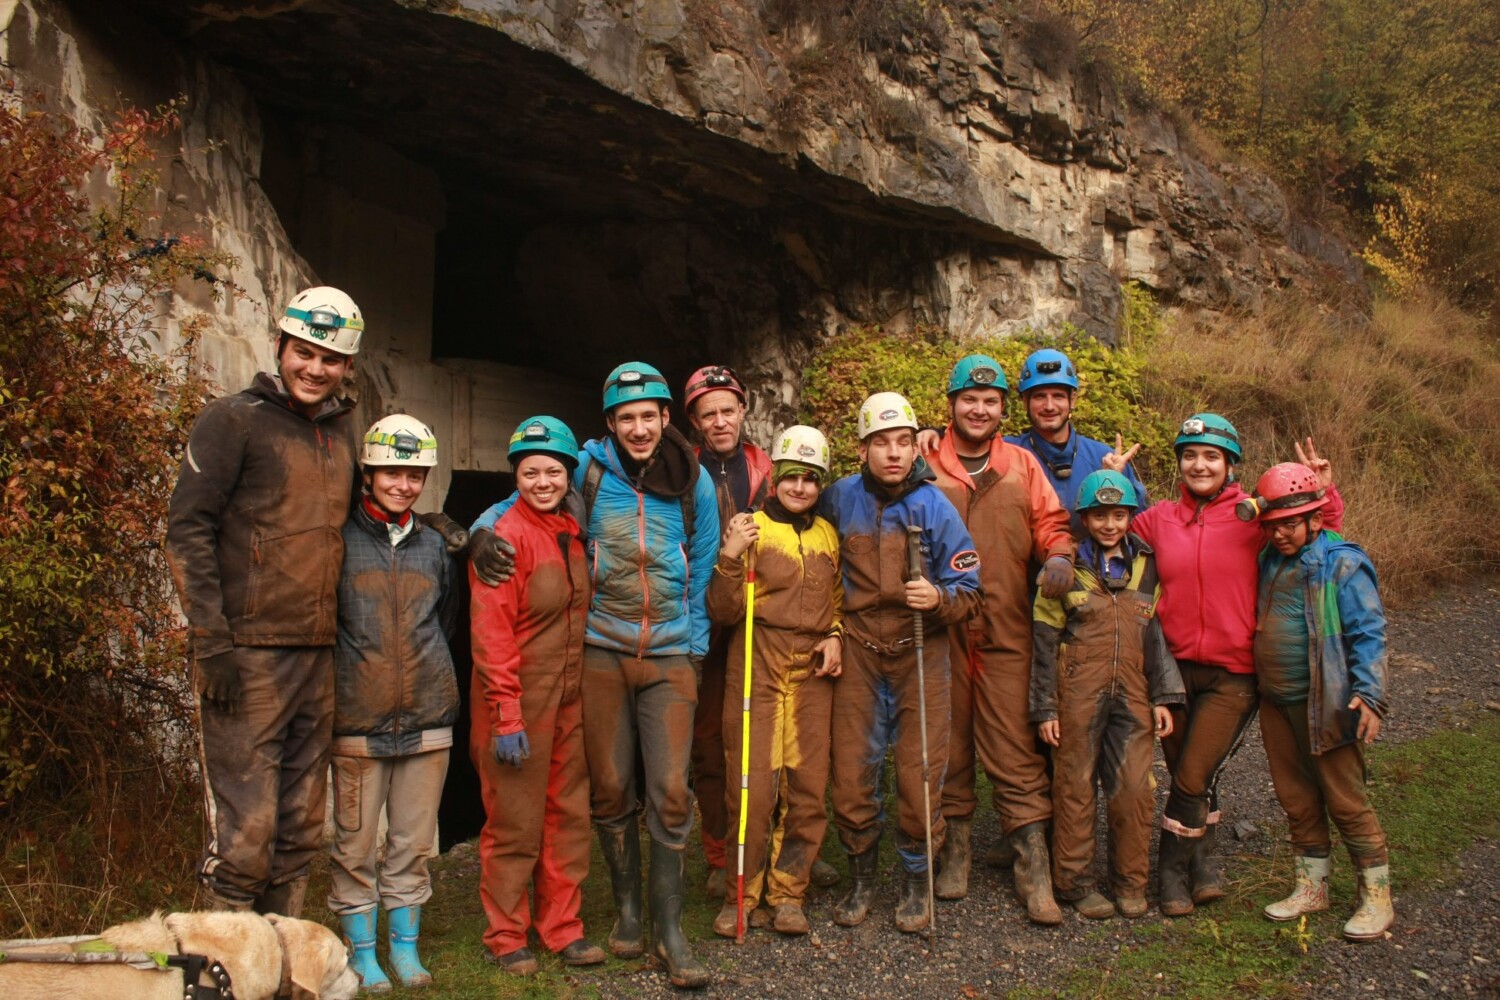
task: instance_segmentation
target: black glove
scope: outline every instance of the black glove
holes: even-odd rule
[[[211,705],[227,714],[233,714],[237,708],[242,692],[242,683],[239,668],[232,651],[196,659],[202,697]]]
[[[432,529],[443,537],[448,554],[457,554],[465,550],[469,540],[469,533],[462,525],[442,512],[432,512],[416,515],[425,526]]]
[[[523,761],[529,758],[531,754],[529,739],[524,729],[516,733],[492,737],[492,751],[497,761],[502,764],[508,763],[518,769],[522,767]]]
[[[1036,581],[1043,596],[1049,599],[1058,599],[1067,593],[1072,586],[1074,578],[1074,568],[1071,560],[1064,556],[1051,556],[1045,562]]]
[[[511,544],[488,529],[478,529],[471,533],[466,549],[469,560],[479,580],[490,586],[496,586],[513,576],[515,549]]]

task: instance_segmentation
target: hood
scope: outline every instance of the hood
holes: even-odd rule
[[[875,480],[866,465],[862,465],[860,473],[861,481],[867,491],[876,496],[888,498],[892,501],[901,499],[908,495],[924,482],[936,480],[936,475],[921,454],[917,455],[905,480],[893,488],[889,488]]]
[[[587,441],[583,449],[616,476],[629,483],[639,492],[649,493],[665,499],[679,499],[690,494],[694,488],[701,468],[695,450],[678,429],[669,423],[665,428],[656,453],[633,475],[627,471],[613,437],[605,437]]]
[[[258,372],[247,392],[303,416],[302,412],[295,404],[291,396],[284,388],[281,378],[278,374]],[[353,410],[355,403],[351,398],[334,395],[325,401],[319,413],[311,419],[315,422],[320,422]]]

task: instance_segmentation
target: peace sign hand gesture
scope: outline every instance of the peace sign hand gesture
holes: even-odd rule
[[[1117,432],[1114,450],[1101,458],[1101,467],[1106,470],[1124,473],[1127,465],[1136,455],[1142,447],[1138,441],[1127,450],[1124,449],[1122,435]]]
[[[1303,443],[1294,443],[1298,461],[1310,469],[1316,475],[1321,488],[1326,489],[1332,486],[1334,482],[1331,463],[1328,459],[1320,457],[1316,451],[1312,437],[1308,436],[1305,440],[1305,450]]]

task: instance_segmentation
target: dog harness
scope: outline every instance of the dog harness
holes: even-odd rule
[[[183,1000],[236,1000],[228,970],[218,960],[195,954],[171,954],[160,952],[122,952],[100,937],[76,936],[36,940],[17,940],[0,942],[0,964],[11,962],[69,965],[126,965],[145,972],[166,972],[181,968],[183,975]],[[66,947],[63,951],[11,953],[17,947],[33,948],[38,947]],[[200,985],[205,970],[213,981],[213,985]]]

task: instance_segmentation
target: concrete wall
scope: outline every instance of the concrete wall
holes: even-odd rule
[[[408,410],[430,424],[440,441],[440,463],[418,507],[440,509],[454,470],[503,471],[505,445],[514,426],[530,415],[548,411],[569,422],[581,438],[601,433],[597,387],[526,369],[459,359],[436,361],[431,356],[436,235],[446,223],[448,207],[438,176],[389,147],[342,128],[290,132],[271,121],[231,72],[185,55],[139,26],[85,24],[64,6],[42,0],[0,0],[0,59],[14,72],[20,94],[39,97],[87,128],[101,128],[117,106],[151,106],[188,94],[181,133],[161,149],[157,206],[169,230],[196,235],[239,259],[230,277],[241,293],[215,300],[201,287],[185,287],[162,313],[157,346],[166,351],[181,346],[183,320],[204,314],[211,319],[196,360],[224,391],[238,391],[260,370],[274,369],[275,321],[286,301],[304,286],[332,283],[350,293],[366,316],[367,331],[349,388],[361,403],[356,416],[361,428],[385,413]],[[272,198],[263,180],[268,166],[277,170]]]

